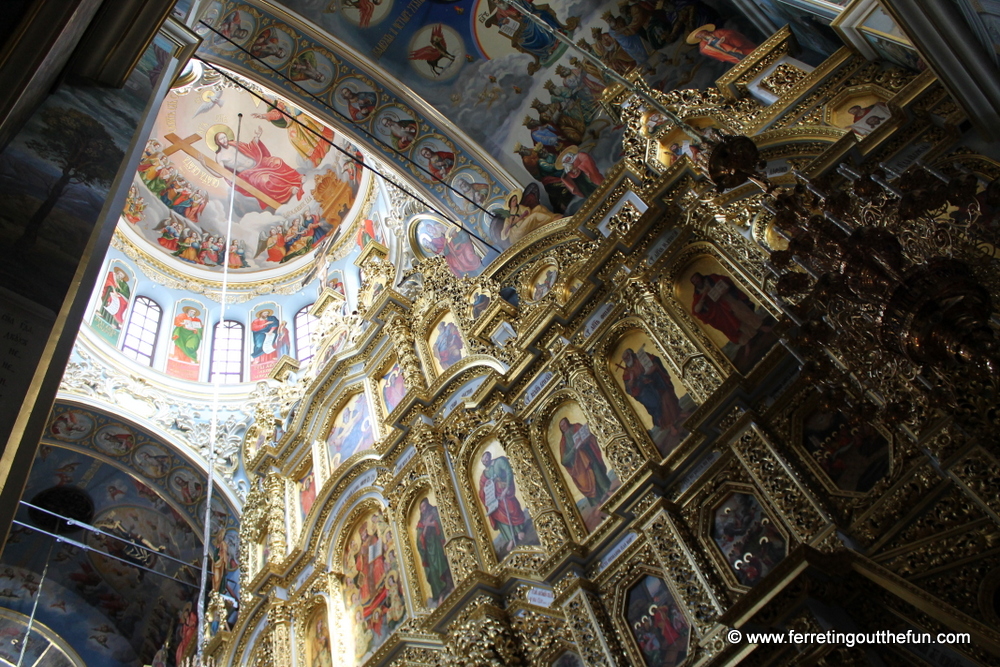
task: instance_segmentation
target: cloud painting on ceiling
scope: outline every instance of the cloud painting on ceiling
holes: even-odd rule
[[[602,110],[597,100],[611,79],[596,66],[585,60],[578,46],[597,56],[607,67],[623,76],[640,70],[650,85],[659,90],[708,87],[734,63],[742,59],[764,38],[724,0],[651,3],[639,0],[608,3],[591,0],[558,0],[524,3],[537,21],[568,34],[577,47],[570,47],[502,0],[430,0],[423,2],[356,0],[283,0],[282,4],[348,44],[403,83],[475,141],[525,185],[535,180],[543,190],[552,211],[571,214],[598,185],[620,154],[621,131]],[[218,11],[217,25],[232,24],[237,13],[240,27],[229,30],[235,42],[242,38],[252,53],[267,15],[229,2]],[[398,133],[398,141],[419,145],[421,137]]]
[[[240,275],[274,269],[285,274],[309,260],[316,250],[342,239],[359,212],[368,181],[367,172],[354,159],[364,159],[360,151],[342,136],[276,97],[262,93],[259,97],[223,79],[211,85],[171,92],[162,106],[140,162],[126,208],[127,227],[158,260],[219,274],[227,264],[238,281]],[[233,217],[231,244],[225,242],[231,196]]]

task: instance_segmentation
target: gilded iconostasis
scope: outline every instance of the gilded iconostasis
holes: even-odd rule
[[[871,0],[721,0],[692,2],[291,0],[278,2],[196,2],[189,23],[202,38],[198,61],[174,83],[140,147],[125,204],[26,494],[69,485],[93,497],[95,526],[163,549],[141,552],[147,569],[167,575],[152,607],[130,599],[149,580],[69,546],[57,547],[58,573],[42,600],[41,636],[75,661],[179,666],[198,652],[189,563],[201,553],[207,465],[217,474],[203,654],[220,665],[632,665],[785,664],[806,654],[810,664],[990,664],[996,652],[1000,558],[985,535],[996,516],[987,490],[996,459],[983,426],[993,385],[967,360],[991,354],[990,298],[996,294],[996,160],[892,16]],[[974,643],[951,646],[937,663],[919,646],[777,648],[726,642],[729,629],[879,630],[968,631]],[[28,613],[34,538],[16,532],[3,556],[12,615]],[[975,334],[960,345],[923,344],[951,318]],[[82,608],[79,634],[44,635],[61,614]],[[962,309],[971,302],[986,310],[979,320]],[[963,316],[925,318],[934,308]]]

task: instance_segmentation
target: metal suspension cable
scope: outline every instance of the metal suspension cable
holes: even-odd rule
[[[121,562],[129,566],[161,577],[191,588],[198,589],[197,585],[145,566],[136,563],[128,559],[117,556],[64,536],[44,530],[38,527],[15,519],[12,523],[21,527],[32,530],[44,535],[54,538],[56,542],[64,543],[79,549]],[[193,568],[192,564],[183,564],[187,568]],[[76,524],[86,529],[88,526],[84,524]],[[165,557],[164,555],[154,551],[160,557]]]
[[[355,125],[354,120],[335,107],[331,106],[322,98],[304,88],[277,69],[217,30],[212,26],[203,21],[198,22],[237,48],[250,58],[273,72],[294,86],[307,96],[339,116],[351,125]],[[483,212],[488,213],[490,212],[412,159],[404,153],[384,141],[363,127],[357,126],[359,130],[371,139],[416,167],[435,180]]]
[[[195,657],[197,666],[203,664],[205,640],[205,610],[207,593],[209,560],[211,552],[211,525],[215,470],[215,445],[218,433],[220,393],[223,374],[214,372],[211,363],[209,369],[213,386],[212,407],[212,418],[210,424],[207,463],[206,505],[203,521],[203,549],[197,609],[197,645]],[[232,242],[232,231],[237,179],[238,177],[240,151],[234,147],[235,153],[225,240],[223,272],[220,299],[220,313],[215,335],[212,338],[212,345],[216,344],[219,332],[226,322],[225,317],[227,304],[230,261],[229,255]],[[238,112],[238,118],[235,147],[239,145],[241,135],[243,114]]]
[[[173,561],[185,567],[192,567],[191,564],[179,559],[169,556],[147,546],[104,531],[90,524],[66,517],[54,512],[27,502],[22,500],[18,502],[24,506],[34,510],[43,512],[53,517],[57,518],[71,526],[78,527],[93,533],[122,542],[138,549],[149,552],[156,555],[161,558]],[[23,523],[19,525],[28,525]]]
[[[286,114],[285,116],[290,122],[294,122],[301,128],[344,155],[362,168],[369,170],[405,194],[472,236],[495,252],[500,253],[499,249],[484,239],[477,233],[459,222],[459,217],[453,214],[450,216],[377,169],[339,146],[316,130],[306,125],[297,119]],[[238,79],[208,62],[201,60],[203,64],[266,104],[271,104],[264,96],[249,88]],[[488,210],[478,207],[483,211],[489,214]]]
[[[22,644],[17,664],[17,667],[22,667],[24,658],[29,640],[41,595],[43,586],[46,578],[51,558],[51,554],[56,541],[52,541],[47,554],[45,563],[37,589],[35,593],[30,616],[26,629],[24,640]]]

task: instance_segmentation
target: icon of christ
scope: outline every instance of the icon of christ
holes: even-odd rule
[[[255,197],[260,204],[261,209],[274,208],[286,203],[293,197],[301,199],[303,192],[303,176],[278,156],[273,156],[260,139],[262,128],[258,127],[251,142],[237,142],[231,128],[224,125],[217,125],[210,128],[205,140],[216,154],[215,162],[229,172],[220,174],[202,159],[204,166],[218,176],[226,178],[227,182],[232,182],[233,174],[237,175],[235,190],[248,197]]]

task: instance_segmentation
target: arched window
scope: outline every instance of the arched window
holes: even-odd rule
[[[297,357],[300,364],[304,364],[310,360],[315,354],[315,350],[313,342],[313,338],[319,319],[310,313],[313,304],[309,304],[301,309],[296,313],[294,321]]]
[[[156,302],[146,296],[138,296],[135,301],[125,333],[122,350],[125,355],[147,366],[152,365],[158,331],[162,318],[162,309]]]
[[[244,326],[236,321],[227,320],[216,325],[214,329],[211,364],[211,382],[218,380],[223,384],[234,384],[242,381],[244,343]]]

